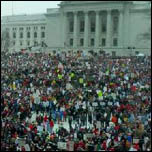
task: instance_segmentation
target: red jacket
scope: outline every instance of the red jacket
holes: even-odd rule
[[[80,147],[84,149],[85,149],[85,145],[82,140],[81,142],[80,140],[78,147]]]
[[[134,148],[138,150],[139,150],[139,144],[137,143],[135,143],[133,147]]]
[[[46,120],[48,119],[46,115],[44,117],[44,122],[48,121]]]
[[[29,127],[31,130],[35,127],[31,124],[30,123]]]
[[[102,144],[102,146],[104,149],[105,151],[107,149],[106,142],[105,140]]]
[[[50,127],[53,128],[54,127],[54,123],[51,119],[50,123]]]

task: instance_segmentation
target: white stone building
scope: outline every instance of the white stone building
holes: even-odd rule
[[[47,9],[47,14],[38,15],[16,16],[8,17],[10,21],[7,21],[7,17],[5,17],[5,21],[1,23],[10,29],[11,36],[14,31],[16,27],[16,43],[14,48],[19,49],[22,47],[21,44],[25,47],[34,45],[35,42],[41,43],[42,41],[46,42],[48,51],[55,50],[75,50],[73,51],[82,50],[87,52],[91,50],[97,51],[102,50],[113,55],[134,55],[139,52],[146,54],[150,54],[151,50],[151,38],[147,39],[142,36],[145,33],[149,33],[151,36],[151,15],[150,17],[151,8],[148,3],[136,4],[132,1],[64,1],[59,4],[59,8],[51,9]],[[22,39],[19,36],[21,26],[24,30],[24,35],[26,36],[28,31],[27,28],[29,27],[31,31],[31,38],[24,37],[22,43]],[[37,33],[37,38],[34,38],[34,34],[35,30]],[[46,37],[42,38],[42,32],[44,32]],[[127,49],[130,48],[135,48],[133,49]],[[44,27],[44,29],[41,28]]]
[[[15,51],[19,51],[22,49],[28,48],[34,46],[41,45],[41,44],[46,42],[46,19],[44,15],[42,14],[37,14],[33,15],[20,15],[10,16],[6,16],[2,18],[2,23],[1,23],[3,28],[1,29],[7,31],[9,34],[10,42],[11,42],[10,46],[10,50],[11,52]]]

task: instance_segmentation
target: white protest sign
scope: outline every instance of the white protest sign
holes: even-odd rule
[[[58,148],[61,149],[66,150],[67,148],[67,143],[65,142],[58,142]]]
[[[107,87],[105,85],[104,90],[105,93],[107,91]]]
[[[101,122],[99,121],[97,121],[97,128],[100,129],[101,127]]]
[[[133,143],[139,143],[139,139],[133,139]]]
[[[12,94],[8,92],[6,95],[9,96]]]
[[[38,132],[43,132],[43,127],[42,126],[38,126],[37,128]]]
[[[87,139],[88,138],[92,138],[94,135],[90,133],[91,134],[87,133],[89,134],[86,134]]]
[[[24,146],[26,151],[31,151],[29,145],[27,144]]]
[[[87,140],[87,137],[85,133],[83,136],[84,141],[85,140]]]
[[[100,105],[104,106],[105,104],[105,102],[100,102]]]
[[[19,146],[24,146],[26,142],[26,140],[22,138],[19,138],[18,141]]]
[[[108,105],[112,105],[112,102],[108,102]]]
[[[96,107],[97,105],[98,107],[98,103],[97,102],[93,102],[92,105]]]
[[[74,133],[74,137],[76,140],[77,136],[77,133]]]

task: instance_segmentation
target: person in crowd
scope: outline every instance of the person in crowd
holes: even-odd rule
[[[5,151],[11,150],[14,151],[35,151],[58,150],[58,142],[65,142],[69,139],[75,142],[73,148],[76,152],[81,150],[90,151],[147,151],[151,150],[151,139],[150,135],[151,131],[151,58],[146,56],[141,58],[137,57],[122,57],[112,58],[108,56],[103,57],[101,54],[86,56],[71,54],[66,53],[63,58],[62,54],[57,55],[53,55],[45,53],[28,53],[22,52],[9,54],[11,53],[1,52],[1,123],[2,127],[1,132],[1,149]]]

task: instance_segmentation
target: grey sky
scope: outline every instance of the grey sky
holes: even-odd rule
[[[62,1],[13,1],[13,14],[16,15],[21,14],[25,14],[42,13],[46,13],[46,9],[49,8],[58,8],[58,4]],[[1,16],[12,15],[12,1],[1,1]]]
[[[25,14],[42,13],[46,13],[46,9],[49,8],[56,8],[58,7],[57,3],[58,4],[62,1],[13,1],[13,14],[16,15],[21,14]],[[1,15],[4,16],[8,15],[12,15],[12,1],[1,1]],[[137,3],[137,1],[133,1],[136,3]]]

